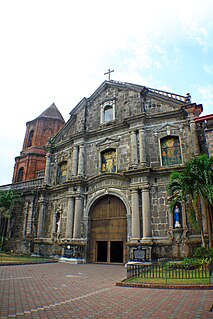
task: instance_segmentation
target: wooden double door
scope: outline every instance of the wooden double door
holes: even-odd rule
[[[126,209],[124,204],[118,197],[114,196],[105,196],[100,199],[92,206],[90,214],[90,235],[89,256],[90,262],[117,263],[124,263],[127,258],[126,242],[127,234],[127,228]]]

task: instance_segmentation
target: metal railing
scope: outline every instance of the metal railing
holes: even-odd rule
[[[44,178],[42,177],[43,178],[39,178],[32,180],[31,180],[9,184],[0,186],[0,190],[4,191],[13,190],[19,191],[20,190],[26,190],[35,189],[37,187],[42,186],[42,185]]]
[[[192,266],[187,268],[181,267],[171,267],[168,263],[155,263],[138,265],[138,264],[127,265],[127,279],[134,277],[151,280],[152,279],[164,279],[166,284],[168,280],[176,280],[176,279],[184,281],[184,280],[197,279],[209,279],[209,283],[213,283],[213,264],[208,265],[203,265],[195,267]]]

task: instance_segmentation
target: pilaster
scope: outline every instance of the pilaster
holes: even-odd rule
[[[48,153],[46,155],[46,164],[45,171],[44,184],[50,184],[50,176],[51,160],[51,155],[52,154]]]
[[[84,145],[80,145],[79,148],[79,152],[78,167],[78,175],[81,175],[81,177],[84,173]]]
[[[77,145],[74,145],[73,149],[72,160],[72,176],[76,176],[77,175],[78,167],[78,152],[79,150]]]
[[[37,233],[37,237],[43,237],[44,235],[44,220],[46,208],[46,204],[44,198],[41,198],[39,202],[39,213],[38,224]]]
[[[151,222],[150,205],[150,197],[148,184],[146,187],[142,188],[142,207],[143,225],[143,240],[150,239],[151,235]]]
[[[190,127],[192,143],[192,147],[194,152],[195,157],[196,156],[200,154],[200,149],[198,137],[196,126],[196,124],[193,117],[192,119],[191,117],[190,122]]]
[[[73,235],[73,239],[77,239],[81,238],[81,225],[83,213],[83,199],[80,195],[75,198],[75,207],[74,222]]]
[[[138,165],[138,161],[137,146],[137,137],[136,132],[135,130],[130,132],[131,136],[131,165],[136,167]]]
[[[139,138],[140,154],[140,164],[141,166],[145,166],[146,164],[146,146],[145,148],[146,142],[146,136],[145,129],[140,129],[139,132]]]
[[[70,238],[71,240],[73,233],[73,225],[74,209],[74,197],[69,197],[68,200],[67,216],[67,220],[66,233],[66,238]]]
[[[140,238],[140,225],[139,208],[139,194],[138,189],[133,189],[132,192],[132,240],[139,240]]]

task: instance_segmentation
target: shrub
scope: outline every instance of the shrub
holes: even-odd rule
[[[193,256],[198,259],[204,263],[208,264],[213,262],[213,248],[197,247],[194,252]]]
[[[184,260],[177,262],[170,262],[166,264],[166,268],[167,267],[170,269],[189,269],[187,270],[198,268],[202,265],[202,263],[199,259],[189,258],[185,258]]]

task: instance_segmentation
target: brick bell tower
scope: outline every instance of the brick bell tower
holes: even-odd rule
[[[35,119],[26,123],[26,131],[22,151],[20,152],[20,156],[15,157],[15,164],[13,178],[13,183],[25,181],[34,179],[38,177],[40,172],[45,170],[46,158],[45,159],[46,153],[45,146],[50,138],[54,136],[64,124],[65,122],[61,114],[54,103],[50,107],[45,110],[42,114]]]

